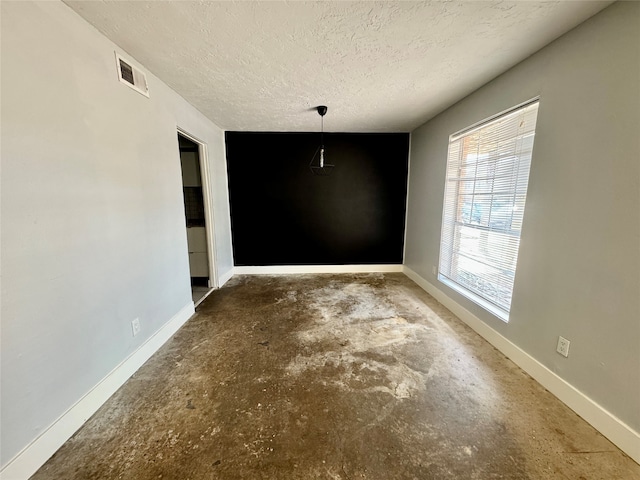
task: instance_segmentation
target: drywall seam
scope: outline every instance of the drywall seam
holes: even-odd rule
[[[234,274],[239,275],[253,275],[292,274],[330,273],[397,273],[403,271],[402,265],[286,265],[284,266],[238,266],[234,267]]]
[[[14,457],[0,472],[0,480],[26,480],[38,470],[127,380],[166,342],[170,339],[183,324],[192,317],[195,311],[193,301],[186,305],[152,336],[135,351],[125,359],[87,393],[55,421],[52,425]]]
[[[403,273],[453,313],[461,320],[521,368],[539,383],[616,445],[635,461],[640,464],[640,434],[545,366],[456,302],[435,286],[423,278],[410,268],[405,265],[403,269]]]

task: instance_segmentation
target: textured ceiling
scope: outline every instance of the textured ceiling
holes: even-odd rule
[[[64,2],[225,130],[254,131],[313,131],[319,129],[319,117],[310,108],[322,104],[329,106],[324,125],[327,131],[380,132],[410,131],[605,7],[611,1],[527,1],[327,2],[91,1]]]

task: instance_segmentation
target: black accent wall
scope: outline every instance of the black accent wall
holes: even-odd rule
[[[330,176],[316,176],[311,173],[309,164],[320,143],[320,133],[284,133],[226,132],[226,143],[234,258],[236,266],[339,264],[402,264],[407,184],[409,134],[379,134],[325,133],[325,162],[336,165]]]

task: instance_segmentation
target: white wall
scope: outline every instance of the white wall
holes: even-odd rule
[[[150,99],[118,82],[114,50],[124,53],[66,6],[58,2],[2,2],[2,77],[1,146],[2,164],[1,203],[2,227],[1,462],[3,466],[191,301],[186,235],[177,134],[177,126],[207,143],[212,172],[218,276],[227,276],[233,269],[223,132],[155,77],[149,73]],[[130,321],[138,316],[143,327],[139,336],[132,337]]]
[[[412,137],[405,264],[498,332],[637,432],[640,426],[640,4],[633,2],[616,3],[414,131]],[[438,261],[448,135],[539,94],[540,105],[529,187],[510,321],[507,325],[436,280],[431,270]],[[555,350],[558,334],[571,340],[570,358],[561,357]]]

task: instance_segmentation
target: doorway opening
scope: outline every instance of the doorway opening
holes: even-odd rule
[[[202,161],[205,156],[205,146],[183,132],[179,131],[178,138],[182,175],[183,191],[186,225],[192,297],[195,306],[199,305],[209,294],[216,285],[212,240],[212,233],[208,197],[208,182],[206,167]]]

